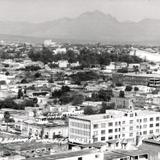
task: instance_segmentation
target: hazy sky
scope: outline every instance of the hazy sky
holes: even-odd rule
[[[40,22],[57,19],[59,18],[66,17],[75,17],[79,15],[84,12],[88,11],[99,10],[107,14],[110,14],[118,19],[118,20],[123,21],[129,20],[138,21],[144,18],[151,18],[160,19],[160,0],[0,0],[0,20],[6,21],[21,21]]]

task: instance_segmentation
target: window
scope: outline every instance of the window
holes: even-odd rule
[[[147,124],[145,124],[144,123],[143,128],[147,128]]]
[[[125,124],[125,121],[123,121],[122,124]]]
[[[113,126],[113,123],[111,122],[107,124],[109,125],[107,126]]]
[[[111,136],[108,137],[109,141],[110,140],[114,138]]]
[[[95,129],[99,128],[98,127],[98,124],[94,124],[93,127]]]
[[[82,157],[78,157],[78,160],[82,160]]]
[[[132,127],[131,125],[130,130],[133,130],[133,126]]]
[[[98,135],[98,131],[94,131],[93,134],[94,136]]]
[[[159,121],[160,119],[160,117],[156,117],[156,121]]]
[[[101,128],[105,128],[106,126],[106,124],[105,123],[101,123]]]
[[[93,141],[96,142],[98,141],[98,138],[94,138]]]
[[[150,130],[150,134],[153,134],[153,130]]]
[[[131,116],[129,117],[133,117],[133,113],[129,115]]]
[[[156,129],[156,133],[159,133],[159,129]]]
[[[118,124],[118,122],[115,122],[115,126],[119,125]]]
[[[153,124],[150,124],[150,127],[153,127]]]
[[[159,125],[159,123],[156,123],[157,128]]]
[[[132,137],[133,135],[133,133],[130,133],[129,136]]]
[[[119,130],[116,128],[115,131],[116,132]]]
[[[133,120],[130,120],[130,124],[133,124]]]
[[[144,117],[143,122],[147,122],[147,118],[145,118]]]
[[[150,118],[150,121],[153,121],[153,118]]]
[[[122,129],[124,132],[125,128],[125,127],[123,127]]]
[[[105,137],[101,137],[101,141],[105,141]]]
[[[125,137],[125,134],[122,134],[122,137]]]
[[[114,130],[110,129],[109,128],[108,133],[113,133],[113,131]]]
[[[147,133],[147,131],[143,131],[143,135],[146,135]]]
[[[101,130],[101,134],[105,134],[105,130]]]
[[[115,139],[119,138],[117,137],[119,136],[115,135]]]

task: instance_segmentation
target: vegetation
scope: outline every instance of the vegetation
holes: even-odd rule
[[[95,109],[94,110],[92,106],[86,106],[84,109],[84,114],[89,115],[97,114],[97,111]]]
[[[135,92],[140,90],[139,89],[138,87],[134,87],[134,90]]]
[[[102,109],[101,107],[100,113],[105,113],[107,111],[105,110],[115,109],[115,103],[107,103],[103,102],[102,105]]]
[[[0,108],[7,108],[20,110],[24,110],[26,106],[27,108],[29,106],[30,107],[34,107],[36,103],[36,100],[32,99],[25,99],[20,103],[17,104],[15,101],[15,99],[11,98],[6,98],[5,100],[1,100],[0,103]]]
[[[113,93],[111,89],[105,90],[101,89],[101,91],[100,89],[98,93],[93,93],[92,96],[91,100],[94,101],[105,101],[109,102],[111,98],[112,96],[113,98]]]
[[[79,72],[75,74],[71,75],[71,77],[74,82],[79,85],[79,83],[80,85],[82,81],[86,81],[95,80],[99,78],[99,75],[96,73],[92,71],[88,71],[84,72]]]
[[[142,59],[134,55],[129,55],[129,52],[122,49],[118,52],[118,55],[116,50],[109,52],[106,50],[102,51],[99,53],[98,51],[84,47],[80,49],[79,50],[80,53],[75,53],[75,52],[71,50],[67,50],[66,54],[62,54],[60,53],[53,55],[51,50],[47,49],[48,48],[43,47],[42,51],[38,51],[32,50],[29,55],[29,59],[30,57],[32,61],[40,61],[46,64],[53,61],[57,62],[59,60],[67,60],[71,63],[79,61],[82,67],[89,67],[92,65],[97,65],[95,64],[104,65],[109,65],[111,61],[114,62],[118,62],[137,63],[142,62]]]
[[[125,96],[125,92],[124,91],[120,91],[119,93],[119,97],[122,98],[126,97]]]
[[[125,91],[129,91],[128,92],[132,91],[132,86],[128,86],[130,85],[126,86]]]

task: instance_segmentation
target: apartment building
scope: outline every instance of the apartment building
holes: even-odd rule
[[[113,74],[112,75],[113,81],[116,85],[116,83],[122,83],[123,81],[123,84],[128,85],[141,85],[155,87],[160,87],[160,75],[158,74],[152,74],[136,73],[124,73],[126,74],[119,73],[115,73]]]
[[[126,139],[133,140],[133,142],[136,142],[137,138],[147,137],[151,135],[159,135],[160,133],[160,113],[152,111],[142,110],[107,110],[105,114],[89,115],[82,116],[72,117],[69,118],[69,141],[73,143],[78,143],[82,144],[100,142],[104,142],[112,140],[122,140]]]

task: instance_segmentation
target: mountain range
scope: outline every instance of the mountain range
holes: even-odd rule
[[[64,18],[46,22],[40,23],[18,22],[13,22],[9,21],[5,22],[0,20],[0,38],[10,35],[15,36],[32,37],[41,38],[45,38],[65,40],[84,42],[95,42],[118,43],[125,43],[148,44],[160,44],[160,20],[156,19],[144,19],[138,22],[127,21],[123,22],[118,21],[117,19],[110,15],[107,15],[101,12],[96,10],[91,12],[86,12],[75,18]]]

